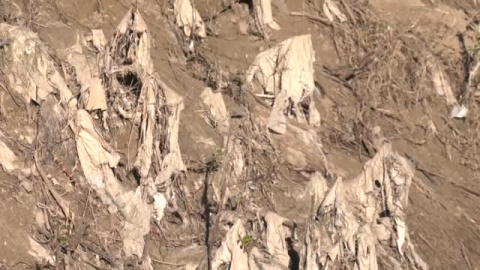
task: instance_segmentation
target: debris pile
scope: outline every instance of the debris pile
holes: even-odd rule
[[[113,151],[94,130],[92,121],[85,111],[78,111],[77,116],[77,122],[79,126],[84,128],[89,137],[84,136],[77,140],[78,145],[87,140],[83,145],[91,150],[99,151],[103,149],[100,153],[87,152],[90,160],[85,157],[82,148],[78,148],[80,158],[86,176],[89,181],[95,181],[90,184],[101,194],[104,188],[107,195],[106,203],[112,201],[125,218],[125,224],[122,233],[124,240],[124,250],[127,255],[143,256],[144,241],[143,237],[149,232],[152,213],[157,221],[161,220],[166,204],[165,196],[157,191],[157,186],[164,184],[173,176],[184,170],[184,166],[178,144],[178,129],[180,112],[183,107],[182,101],[160,78],[154,70],[150,55],[150,38],[145,22],[138,11],[130,10],[119,25],[108,47],[99,51],[106,51],[99,68],[103,75],[103,81],[110,101],[117,110],[109,110],[111,115],[117,114],[117,119],[122,117],[132,121],[134,126],[138,125],[140,130],[139,149],[133,166],[138,170],[140,186],[131,191],[127,191],[122,187],[112,171],[118,164],[119,158]],[[153,206],[147,203],[147,197],[153,199]],[[87,172],[90,166],[96,170],[91,174]],[[150,170],[154,162],[156,168],[155,172]],[[104,94],[99,90],[101,99]],[[131,112],[123,115],[122,112]],[[98,159],[91,162],[92,158]],[[94,183],[100,181],[104,183]]]
[[[287,121],[286,116],[295,118],[299,123],[306,123],[317,128],[320,124],[320,116],[315,106],[313,96],[315,88],[314,80],[313,76],[314,72],[313,65],[315,58],[310,35],[304,35],[291,38],[284,41],[274,47],[259,54],[251,66],[246,73],[246,81],[254,89],[261,92],[258,96],[273,100],[272,111],[267,125],[270,130],[277,133],[282,134],[286,133],[287,125]]]
[[[261,234],[246,229],[240,218],[235,221],[226,234],[225,239],[215,253],[213,261],[214,270],[226,263],[235,269],[286,269],[296,268],[301,265],[306,269],[358,269],[415,269],[425,270],[429,268],[416,252],[410,240],[406,223],[406,211],[409,189],[413,176],[413,170],[407,160],[391,150],[391,144],[384,144],[375,156],[365,164],[362,172],[355,178],[348,180],[338,178],[330,188],[325,178],[319,173],[313,174],[308,189],[311,196],[312,208],[304,239],[298,239],[304,243],[297,250],[300,254],[298,261],[292,255],[292,249],[286,240],[295,238],[295,223],[272,212],[265,214],[252,228],[259,227]],[[269,258],[267,263],[259,258]],[[254,245],[252,235],[256,236]]]
[[[258,19],[259,28],[263,29],[264,32],[266,28],[267,27],[274,30],[279,30],[281,29],[277,22],[274,19],[272,13],[272,5],[271,0],[254,0],[253,2],[255,6],[254,7],[256,14],[256,16]]]
[[[185,170],[178,143],[178,131],[180,113],[183,108],[182,99],[162,81],[154,69],[150,54],[150,37],[145,22],[137,10],[130,10],[118,26],[116,32],[108,45],[101,30],[93,30],[89,41],[95,50],[97,55],[93,57],[84,52],[81,43],[69,49],[67,62],[71,66],[80,89],[81,102],[77,103],[65,81],[58,71],[45,46],[34,33],[26,28],[4,24],[0,24],[0,39],[9,41],[4,47],[3,66],[8,78],[9,87],[22,97],[27,104],[33,101],[40,104],[51,94],[59,95],[62,106],[55,109],[59,119],[64,118],[63,110],[69,110],[70,127],[73,132],[79,161],[89,187],[93,189],[112,214],[120,213],[122,217],[122,227],[120,232],[123,242],[123,252],[127,257],[134,256],[144,259],[148,266],[150,260],[144,254],[144,236],[150,232],[150,223],[153,217],[156,222],[160,222],[167,206],[167,197],[158,191],[158,187],[169,183],[170,179]],[[134,164],[127,164],[128,168],[138,170],[139,184],[136,188],[130,189],[116,177],[116,173],[121,162],[121,155],[102,135],[108,130],[128,127],[123,121],[131,121],[130,130],[139,127],[139,145]],[[1,140],[0,162],[5,171],[13,174],[20,173],[25,177],[31,173],[29,169],[24,169],[14,152]],[[100,116],[104,120],[101,127],[96,124],[89,111],[96,117]],[[37,244],[32,246],[36,255],[41,250]]]
[[[329,22],[334,22],[335,18],[341,23],[347,21],[347,17],[341,12],[335,0],[325,0],[323,5],[323,9],[325,16],[331,21]]]
[[[315,187],[314,194],[314,206],[316,221],[310,224],[308,254],[307,260],[317,262],[319,268],[328,268],[335,265],[337,260],[351,262],[353,269],[377,269],[380,264],[389,269],[427,269],[427,266],[416,253],[412,244],[409,239],[406,223],[406,211],[409,189],[413,176],[413,169],[406,159],[393,152],[390,144],[384,144],[373,158],[365,164],[362,172],[353,179],[344,181],[340,178],[336,180],[335,184],[325,193],[326,184],[318,183],[318,178],[311,179],[316,182],[311,185]],[[319,198],[324,195],[324,199],[319,206]],[[392,251],[391,246],[393,242],[397,251]]]
[[[261,239],[265,244],[265,248],[261,248],[257,246],[252,237],[245,228],[241,220],[237,219],[226,234],[225,239],[220,246],[215,252],[212,262],[212,269],[220,269],[221,266],[230,265],[229,269],[248,270],[271,269],[291,269],[292,264],[290,262],[289,251],[287,247],[287,241],[284,239],[293,237],[293,231],[285,225],[291,223],[291,221],[272,212],[267,212],[260,222],[265,222],[264,230]]]
[[[213,127],[217,127],[221,133],[228,133],[230,125],[229,124],[229,119],[230,117],[225,105],[224,101],[220,92],[213,92],[212,88],[206,87],[202,93],[201,96],[205,111],[207,114],[208,121]]]
[[[315,82],[315,53],[311,35],[293,36],[271,47],[266,31],[281,29],[274,19],[271,0],[237,1],[223,2],[222,11],[203,21],[192,0],[174,0],[169,30],[188,45],[188,61],[168,62],[178,84],[193,73],[194,92],[181,97],[171,88],[169,79],[156,71],[152,58],[153,36],[137,7],[129,9],[108,40],[100,29],[90,30],[68,49],[64,62],[54,57],[34,32],[24,27],[0,23],[0,67],[8,87],[2,87],[14,103],[19,97],[36,116],[37,126],[29,131],[31,136],[19,143],[0,121],[0,165],[5,172],[20,179],[38,178],[44,200],[36,205],[37,232],[29,240],[32,256],[46,265],[89,268],[152,269],[155,263],[173,268],[200,269],[207,265],[214,269],[258,270],[263,269],[410,269],[425,270],[429,267],[417,253],[410,238],[406,218],[409,190],[414,174],[413,166],[384,141],[408,137],[379,138],[384,128],[398,136],[416,132],[419,125],[429,135],[435,134],[447,149],[452,142],[441,139],[447,129],[463,132],[445,119],[445,129],[432,119],[429,97],[441,96],[442,109],[453,107],[452,118],[466,118],[468,99],[455,94],[455,78],[449,76],[446,64],[426,49],[415,52],[414,40],[370,16],[366,8],[352,5],[349,1],[325,0],[319,16],[295,12],[294,16],[304,16],[332,30],[339,63],[347,65],[334,70],[326,65],[318,65],[321,75],[332,81],[324,89]],[[237,52],[228,61],[210,60],[212,48],[224,44],[218,37],[207,39],[206,28],[213,31],[223,22],[233,28],[240,20],[214,20],[230,12],[241,14],[242,26],[254,20],[265,41],[250,35],[251,40],[265,42],[270,48],[258,54],[247,70],[234,68]],[[402,127],[414,105],[416,110],[425,110],[425,117]],[[178,250],[188,254],[199,253],[204,257],[188,258],[188,265],[183,258],[165,259]],[[356,165],[360,172],[356,177],[344,179]],[[322,125],[317,102],[322,102],[322,118],[331,120]],[[353,164],[340,167],[337,162],[344,158]],[[187,148],[182,159],[179,137]],[[11,112],[0,107],[1,117]],[[191,142],[201,142],[209,146],[203,148]],[[36,166],[28,165],[32,155]],[[162,259],[157,260],[156,244]],[[108,230],[97,230],[97,226],[106,226]],[[469,84],[476,85],[472,74]],[[177,51],[172,48],[170,61]],[[34,116],[28,111],[28,122]]]
[[[193,38],[193,36],[204,38],[206,37],[206,33],[205,26],[201,17],[197,10],[191,4],[190,0],[175,0],[174,4],[174,8],[175,20],[178,27],[182,28],[185,35],[187,37]]]
[[[67,108],[75,109],[77,105],[77,101],[68,87],[64,79],[57,69],[56,65],[48,53],[46,45],[38,38],[37,34],[27,28],[20,26],[14,26],[3,23],[0,23],[0,40],[6,41],[0,60],[4,74],[5,74],[10,88],[28,104],[32,101],[40,103],[50,94],[56,94],[60,96],[60,100]]]

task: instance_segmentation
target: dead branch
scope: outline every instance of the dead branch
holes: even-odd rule
[[[178,267],[182,267],[186,265],[184,264],[176,264],[162,261],[152,258],[151,259],[152,261],[159,264],[171,266]]]
[[[317,16],[312,15],[307,13],[301,12],[291,12],[290,15],[293,16],[305,17],[311,20],[319,22],[327,26],[332,27],[333,27],[333,24],[331,22],[324,18]]]
[[[461,248],[462,254],[467,265],[470,269],[471,270],[476,270],[477,268],[472,264],[468,255],[468,253],[463,243],[461,243]]]
[[[70,215],[69,211],[69,207],[67,203],[56,191],[53,187],[53,186],[40,164],[38,156],[38,148],[34,153],[35,164],[37,169],[47,188],[50,193],[55,200],[58,205],[61,209],[66,218],[73,221]]]
[[[85,241],[82,241],[80,244],[82,247],[98,255],[107,262],[111,265],[113,266],[117,265],[115,263],[114,257],[110,255],[93,244]]]

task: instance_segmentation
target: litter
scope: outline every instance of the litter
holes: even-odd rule
[[[152,196],[154,201],[153,206],[154,213],[154,217],[158,223],[163,218],[164,212],[165,209],[167,205],[167,201],[164,195],[160,193],[157,193]]]
[[[81,166],[87,181],[90,186],[96,190],[103,202],[110,206],[112,212],[116,212],[116,206],[114,202],[117,197],[123,193],[123,189],[110,169],[116,167],[120,159],[120,157],[101,137],[94,127],[93,121],[87,111],[82,110],[78,110],[75,116],[72,129],[76,135],[77,151]]]
[[[103,52],[97,67],[90,68],[91,64],[86,57],[74,52],[80,48],[73,48],[69,58],[77,73],[77,79],[82,85],[82,89],[93,88],[97,72],[103,75],[102,80],[97,80],[99,92],[90,92],[86,109],[106,109],[104,88],[109,92],[109,96],[114,96],[120,91],[125,94],[133,91],[122,86],[122,76],[132,76],[139,81],[138,106],[140,114],[133,114],[136,109],[132,106],[123,110],[132,112],[132,119],[140,124],[140,145],[134,165],[140,173],[142,184],[133,190],[126,190],[111,171],[119,164],[120,156],[102,137],[95,127],[92,119],[86,110],[77,110],[71,127],[76,136],[77,150],[81,165],[88,183],[97,193],[104,203],[108,205],[111,212],[119,211],[124,218],[120,233],[123,240],[123,250],[128,257],[134,255],[142,258],[144,247],[144,236],[150,232],[150,222],[152,217],[158,222],[162,219],[164,210],[167,205],[167,201],[164,195],[156,191],[155,183],[164,183],[175,174],[185,169],[178,144],[178,132],[180,112],[183,108],[183,100],[165,84],[154,70],[150,54],[150,37],[145,22],[138,11],[130,9],[122,20],[108,46],[104,47],[103,33],[96,31],[92,34],[92,42],[99,52]],[[149,177],[152,158],[156,158],[160,168],[155,178]],[[153,205],[146,203],[147,196],[153,199]],[[116,103],[117,110],[127,103]],[[162,136],[154,137],[154,132],[162,133]],[[94,101],[90,102],[93,96]]]
[[[44,262],[43,261],[47,262],[51,265],[55,265],[55,258],[51,253],[50,251],[49,251],[34,240],[29,236],[28,238],[30,245],[30,249],[28,253],[30,255],[36,259],[40,262]]]
[[[466,106],[462,105],[463,106],[455,105],[452,109],[450,116],[450,118],[457,118],[459,119],[466,118],[468,114],[468,109]]]
[[[180,113],[183,109],[183,100],[161,80],[159,75],[155,72],[150,54],[150,43],[151,37],[144,20],[138,11],[131,8],[119,25],[106,51],[101,69],[106,76],[107,86],[110,96],[123,95],[132,90],[122,86],[122,78],[134,78],[137,82],[135,86],[139,88],[138,105],[127,106],[132,116],[138,109],[141,120],[135,115],[135,122],[140,121],[140,145],[134,165],[138,170],[142,179],[147,179],[154,156],[160,164],[160,172],[154,180],[158,183],[163,183],[173,175],[186,169],[182,160],[178,140],[178,133]],[[153,139],[156,131],[163,135],[159,139]],[[117,108],[122,108],[126,102],[117,104]],[[125,46],[128,50],[124,50]]]
[[[21,163],[22,163],[17,156],[2,140],[3,133],[0,130],[0,164],[4,171],[9,174],[13,175],[22,176],[27,176],[31,174],[31,170],[28,168],[24,168]]]
[[[427,58],[427,67],[430,73],[433,84],[438,95],[444,96],[448,105],[457,104],[457,100],[454,95],[451,85],[442,67],[437,59],[436,60],[433,55]]]
[[[323,5],[323,9],[325,16],[331,21],[329,22],[334,22],[336,17],[341,23],[347,21],[347,17],[341,12],[338,6],[334,1],[335,0],[325,0],[324,4]]]
[[[265,219],[267,226],[265,238],[267,251],[279,265],[283,266],[288,268],[290,260],[288,253],[287,245],[285,239],[290,236],[288,230],[282,225],[287,219],[282,217],[275,213],[270,212],[266,214]]]
[[[214,255],[212,262],[212,269],[219,269],[220,266],[229,263],[231,270],[249,270],[248,263],[248,254],[242,248],[242,240],[247,234],[241,220],[237,220],[227,233],[224,241],[222,241],[220,248],[217,249]]]
[[[285,238],[291,236],[287,228],[282,224],[289,220],[272,212],[268,212],[264,217],[267,227],[264,233],[264,241],[266,244],[266,251],[259,251],[254,245],[249,252],[246,251],[248,245],[251,245],[250,241],[253,241],[246,231],[241,220],[237,219],[232,227],[228,231],[220,246],[215,252],[212,262],[212,269],[219,269],[223,265],[230,264],[230,269],[243,270],[278,269],[288,269],[290,259]]]
[[[257,0],[259,1],[254,1],[255,5],[255,10],[256,10],[259,22],[262,26],[262,27],[266,26],[274,30],[280,30],[281,28],[278,24],[278,23],[274,21],[272,13],[272,7],[271,0]]]
[[[107,105],[105,91],[102,80],[99,75],[98,68],[95,60],[91,60],[86,57],[79,43],[72,48],[67,60],[69,64],[74,67],[77,81],[81,86],[81,90],[80,90],[83,100],[84,98],[85,109],[89,111],[100,109],[101,111],[107,110]]]
[[[211,125],[218,128],[221,133],[228,133],[230,127],[229,122],[229,114],[227,110],[221,92],[214,93],[211,88],[207,87],[201,94],[201,98],[203,103],[204,108],[207,114],[207,116]]]
[[[383,144],[376,155],[365,164],[363,171],[356,178],[345,181],[339,178],[326,195],[318,210],[318,218],[323,221],[320,227],[313,226],[310,235],[317,235],[320,239],[310,239],[324,243],[330,243],[326,249],[320,250],[311,247],[309,254],[310,266],[316,254],[321,254],[318,267],[325,267],[336,260],[337,256],[352,257],[356,262],[356,269],[378,269],[378,256],[383,256],[399,265],[409,264],[402,266],[413,269],[427,269],[426,265],[413,249],[405,248],[411,245],[405,220],[406,215],[405,210],[408,203],[408,192],[413,176],[413,170],[407,160],[392,151],[390,144]],[[377,254],[377,250],[388,250],[392,239],[400,257],[406,256],[412,260],[397,262],[396,255],[383,252]],[[337,237],[329,239],[322,234],[322,229]],[[343,246],[348,250],[339,254],[337,250]],[[312,178],[312,186],[316,182],[321,182],[316,178]]]
[[[195,10],[190,1],[191,0],[175,0],[174,4],[174,8],[175,20],[178,27],[182,28],[185,36],[188,37],[192,37],[192,34],[202,38],[206,38],[206,32],[204,23],[200,15],[196,9]]]
[[[261,89],[265,94],[274,95],[275,97],[273,106],[267,126],[272,131],[281,134],[286,133],[286,115],[295,117],[298,122],[306,122],[313,126],[320,126],[320,115],[317,110],[313,98],[313,93],[315,89],[313,74],[314,74],[313,64],[315,58],[310,35],[304,35],[291,38],[284,41],[272,48],[259,54],[251,66],[246,73],[246,81],[255,89],[254,78],[260,85]]]
[[[127,256],[136,255],[141,257],[143,253],[144,241],[143,236],[149,232],[151,215],[150,207],[144,200],[143,194],[147,192],[143,186],[139,187],[132,191],[126,191],[113,173],[112,168],[116,167],[119,161],[120,157],[101,137],[95,129],[93,121],[87,111],[82,110],[78,110],[76,114],[73,129],[76,135],[78,157],[88,184],[95,190],[105,204],[109,205],[109,209],[113,214],[118,210],[122,213],[125,218],[124,225],[121,232],[124,242],[124,250]]]
[[[47,52],[47,48],[34,32],[27,28],[19,26],[12,26],[1,22],[0,27],[0,40],[12,40],[9,44],[3,46],[4,56],[1,60],[4,69],[7,75],[7,81],[10,87],[23,98],[26,103],[33,101],[39,103],[46,98],[47,94],[58,93],[61,101],[66,107],[75,110],[77,105],[77,100],[73,97],[71,92],[63,78],[57,70],[53,61]]]

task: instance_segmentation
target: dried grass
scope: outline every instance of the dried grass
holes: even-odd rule
[[[372,138],[371,130],[381,123],[391,127],[385,130],[390,133],[385,134],[386,138],[410,137],[416,125],[410,121],[415,118],[416,109],[420,108],[425,111],[432,106],[434,101],[438,101],[427,67],[428,56],[432,55],[429,47],[409,28],[400,28],[392,26],[382,18],[378,17],[371,8],[355,1],[342,1],[344,12],[350,18],[347,22],[340,24],[332,24],[332,35],[341,62],[344,67],[336,70],[329,70],[325,67],[328,73],[344,85],[349,86],[350,93],[356,102],[354,106],[348,102],[337,105],[334,112],[341,125],[336,126],[327,131],[327,136],[330,143],[336,145],[340,144],[344,147],[360,149],[360,152],[371,156]]]

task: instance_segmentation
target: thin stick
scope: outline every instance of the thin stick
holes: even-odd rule
[[[151,258],[151,259],[153,262],[165,265],[172,266],[181,267],[186,265],[184,264],[177,264],[166,262]]]
[[[40,163],[38,157],[38,148],[34,153],[35,164],[39,173],[45,184],[47,188],[61,209],[64,214],[66,218],[72,220],[70,217],[69,212],[69,207],[68,207],[66,202],[55,190],[50,182],[50,180],[46,175],[46,174],[40,165]]]
[[[333,24],[329,21],[328,20],[321,17],[315,16],[307,13],[299,12],[291,12],[290,15],[293,16],[298,16],[305,17],[314,21],[320,22],[321,23],[327,26],[333,26]]]
[[[428,240],[421,234],[418,234],[419,238],[425,242],[431,249],[432,247],[432,246]]]
[[[473,265],[472,264],[470,260],[467,252],[463,243],[461,243],[461,248],[462,254],[466,262],[466,263],[471,270],[476,270],[476,267]]]

